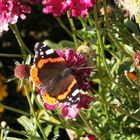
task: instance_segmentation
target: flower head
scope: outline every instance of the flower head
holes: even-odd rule
[[[58,105],[58,101],[56,104],[52,105],[53,104],[47,104],[49,103],[45,102],[46,101],[42,99],[42,102],[44,106],[47,110],[56,110],[57,109],[59,104]]]
[[[70,107],[72,106],[66,105],[64,105],[61,110],[61,115],[66,118],[71,119],[72,119],[76,118],[77,114],[78,114],[79,110],[76,106],[77,105]]]
[[[69,10],[71,14],[73,17],[82,16],[86,16],[87,12],[88,12],[88,8],[92,7],[94,3],[94,0],[43,0],[42,3],[45,7],[44,9],[43,7],[43,12],[46,14],[51,13],[56,17],[61,16],[61,14],[63,14],[67,12]]]
[[[113,10],[111,6],[109,5],[107,5],[106,9],[107,7],[107,13],[110,14],[114,11]],[[105,11],[104,7],[100,9],[100,11],[101,15],[105,15]]]
[[[90,107],[89,103],[94,101],[95,99],[94,98],[89,96],[86,94],[81,94],[80,98],[80,102],[78,104],[77,108],[82,108],[82,107],[86,109],[89,109]]]
[[[68,4],[67,3],[68,0],[43,0],[42,3],[45,7],[44,9],[43,7],[43,12],[46,14],[52,13],[53,15],[53,16],[57,17],[64,13],[66,11],[67,11]]]
[[[57,49],[57,53],[60,57],[64,58],[65,62],[65,65],[68,67],[77,67],[82,65],[86,63],[86,61],[84,55],[80,54],[82,53],[77,53],[72,49],[70,48],[68,49],[64,52],[59,49],[58,51]]]
[[[16,66],[16,68],[14,69],[14,73],[15,77],[19,78],[20,79],[24,79],[29,77],[29,73],[30,69],[28,65],[24,64],[23,64]]]
[[[129,14],[130,18],[135,17],[136,22],[139,24],[140,27],[140,17],[139,19],[140,15],[140,11],[139,13],[140,5],[140,4],[139,0],[115,0],[115,1],[118,5],[119,7],[123,7],[123,11],[124,9],[126,14],[126,11],[130,13]],[[128,13],[127,14],[128,16]]]
[[[80,109],[80,108],[84,107],[82,108],[89,109],[90,107],[89,103],[94,101],[94,98],[91,97],[86,94],[81,94],[80,96],[80,100],[78,104],[71,106],[66,104],[62,104],[61,109],[62,107],[61,111],[61,115],[66,118],[68,119],[72,119],[76,118],[78,113]]]
[[[24,19],[26,18],[25,14],[29,14],[31,10],[30,7],[25,5],[26,4],[23,4],[21,0],[10,0],[4,1],[6,0],[1,0],[0,3],[0,34],[4,31],[8,31],[8,26],[11,24],[15,24],[18,20],[18,18]]]
[[[94,3],[94,0],[71,0],[70,3],[70,7],[71,15],[74,17],[82,16],[82,17],[86,16],[87,12],[88,12],[88,8],[92,7]]]
[[[91,90],[92,90],[92,85],[88,80],[87,78],[89,77],[92,71],[92,69],[90,68],[85,68],[88,67],[88,62],[82,53],[78,53],[76,52],[72,49],[68,49],[64,52],[60,50],[57,51],[58,55],[63,58],[64,58],[65,62],[65,65],[70,68],[72,69],[72,73],[75,77],[78,83],[78,88],[84,90],[84,91]]]

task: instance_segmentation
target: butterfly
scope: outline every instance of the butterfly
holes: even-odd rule
[[[30,75],[33,82],[40,90],[40,93],[43,100],[46,104],[53,106],[57,105],[59,103],[64,103],[70,105],[74,105],[78,103],[80,101],[79,90],[77,87],[78,86],[77,82],[75,78],[71,73],[71,69],[66,67],[64,63],[64,59],[57,54],[53,49],[48,47],[48,46],[38,42],[39,43],[36,43],[34,48],[35,52],[35,56],[33,62],[33,64],[30,71]]]

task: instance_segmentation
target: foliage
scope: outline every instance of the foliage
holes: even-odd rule
[[[40,40],[52,48],[56,50],[60,49],[68,55],[67,49],[72,50],[73,56],[69,55],[70,59],[64,61],[67,63],[73,60],[72,58],[74,55],[75,61],[73,62],[78,63],[79,51],[85,56],[86,62],[76,66],[81,69],[83,68],[82,74],[78,78],[84,80],[81,82],[77,80],[79,85],[85,86],[85,82],[91,88],[86,88],[80,91],[83,96],[86,92],[87,97],[85,97],[75,117],[71,119],[61,115],[60,108],[53,110],[48,110],[43,106],[39,92],[35,87],[26,70],[22,69],[22,73],[24,71],[26,76],[22,75],[22,78],[16,77],[10,75],[8,80],[9,84],[14,81],[18,81],[19,86],[22,92],[24,89],[24,97],[20,96],[20,100],[26,104],[25,108],[12,107],[5,104],[4,99],[0,103],[0,107],[13,112],[17,114],[17,122],[21,125],[19,129],[11,128],[8,123],[4,125],[2,124],[6,120],[1,117],[1,139],[6,140],[31,139],[42,140],[51,139],[55,140],[59,138],[64,138],[60,131],[65,130],[68,134],[70,138],[74,137],[74,139],[84,139],[117,140],[131,140],[129,139],[140,140],[140,93],[139,89],[140,83],[139,62],[140,33],[139,26],[136,22],[140,23],[136,17],[136,21],[125,16],[123,11],[120,6],[108,1],[99,1],[95,3],[91,0],[82,10],[80,6],[80,13],[73,13],[74,7],[73,3],[67,6],[68,10],[58,7],[61,11],[54,9],[49,12],[48,3],[44,0],[44,5],[46,8],[45,14],[52,13],[57,22],[60,26],[69,36],[69,41],[64,35],[64,38],[56,41],[38,38],[34,31],[31,36],[34,36],[34,41],[27,43],[26,36],[26,30],[24,31],[20,30],[20,28],[25,21],[19,25],[8,21],[6,25],[8,29],[8,25],[17,40],[20,53],[16,51],[15,54],[0,53],[0,57],[9,58],[12,63],[16,60],[16,67],[23,66],[32,66],[33,64],[34,52],[31,47],[25,44],[25,43],[34,45],[34,42],[40,41]],[[41,4],[36,1],[31,1],[29,2],[37,5],[31,6],[32,10],[37,7],[40,12]],[[84,79],[81,78],[88,68],[92,68],[92,72]],[[33,18],[30,15],[26,20]],[[3,94],[1,91],[0,95],[3,99]],[[86,12],[86,18],[84,9],[90,12]],[[57,34],[57,32],[51,28],[51,30]],[[56,6],[52,1],[51,5]],[[77,3],[81,6],[84,3]],[[4,69],[4,62],[1,68]],[[4,83],[7,89],[8,84]],[[7,93],[4,89],[5,97]],[[62,36],[59,32],[58,37]],[[3,34],[4,37],[8,32]],[[19,59],[21,64],[18,63]],[[44,17],[42,12],[42,17]]]

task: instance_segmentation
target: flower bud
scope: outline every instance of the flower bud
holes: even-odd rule
[[[21,65],[16,66],[15,70],[14,68],[14,73],[15,77],[19,78],[20,79],[24,79],[29,77],[30,70],[29,66],[25,64],[21,64]]]
[[[107,8],[107,14],[111,14],[112,12],[112,8],[109,4],[106,8]],[[105,15],[105,11],[104,7],[100,9],[100,11],[101,15]]]

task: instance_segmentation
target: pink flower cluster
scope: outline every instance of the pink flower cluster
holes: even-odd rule
[[[92,87],[93,85],[92,83],[88,81],[88,77],[89,78],[92,71],[92,69],[90,68],[85,68],[88,67],[88,63],[86,59],[82,53],[78,53],[73,50],[74,49],[68,48],[70,49],[65,50],[65,52],[64,52],[60,50],[61,49],[57,50],[57,54],[65,60],[65,65],[70,68],[71,68],[72,72],[72,73],[75,77],[78,83],[78,88],[83,90],[84,91],[92,91]]]
[[[26,18],[25,14],[29,13],[28,14],[31,12],[31,8],[28,6],[23,4],[21,0],[0,0],[0,35],[3,31],[7,31],[8,30],[8,26],[11,24],[15,24],[18,20],[19,17],[24,20]]]
[[[75,17],[80,16],[86,16],[87,12],[88,12],[88,8],[92,7],[94,4],[95,3],[94,0],[43,0],[42,4],[44,5],[43,12],[46,14],[52,13],[53,15],[53,16],[57,17],[61,15],[62,14],[67,13],[65,12],[70,11],[71,15],[71,16]]]

